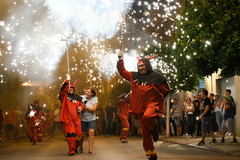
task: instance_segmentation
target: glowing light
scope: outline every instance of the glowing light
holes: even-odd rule
[[[29,86],[31,87],[35,85],[31,82],[25,82],[20,85],[22,86],[26,86],[24,87]]]

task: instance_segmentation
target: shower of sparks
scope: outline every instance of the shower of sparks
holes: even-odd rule
[[[167,0],[163,1],[157,0],[124,0],[113,0],[109,1],[105,0],[93,0],[89,1],[81,0],[21,0],[17,1],[10,1],[11,5],[8,16],[4,20],[0,21],[0,43],[1,47],[0,54],[0,64],[1,70],[15,72],[22,76],[26,81],[42,81],[44,82],[52,80],[53,73],[58,67],[58,65],[67,49],[70,51],[71,74],[79,73],[81,74],[86,73],[87,77],[87,83],[94,84],[95,87],[99,89],[104,77],[111,77],[116,75],[116,67],[117,57],[116,50],[120,48],[120,25],[123,11],[126,10],[126,27],[123,38],[123,52],[125,53],[126,67],[129,70],[136,71],[137,56],[142,56],[142,50],[146,50],[152,45],[161,47],[161,41],[166,41],[172,37],[172,32],[175,28],[173,21],[179,18],[177,12],[181,6],[177,0]],[[161,59],[157,59],[152,62],[154,66],[160,68],[163,73],[176,72],[176,68],[171,69]],[[69,49],[66,45],[65,41],[61,41],[61,39],[68,37]],[[0,83],[4,83],[4,73],[0,74]],[[124,9],[124,1],[128,5]],[[210,45],[210,42],[206,41],[206,45]],[[63,74],[59,79],[65,78]],[[118,82],[123,83],[120,79]],[[176,46],[172,46],[174,50]]]

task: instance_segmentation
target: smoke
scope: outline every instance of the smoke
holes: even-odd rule
[[[124,8],[123,0],[41,0],[36,0],[26,1],[22,1],[14,2],[12,9],[9,10],[9,14],[2,25],[4,28],[3,36],[7,49],[8,59],[6,68],[10,69],[11,68],[19,74],[32,80],[45,81],[51,81],[52,72],[56,69],[61,58],[64,54],[66,50],[66,43],[60,39],[70,36],[70,38],[81,36],[87,39],[95,39],[96,37],[106,39],[113,37],[119,29],[119,25]],[[134,0],[126,0],[126,9],[129,10]],[[70,44],[77,41],[72,39],[69,42]]]

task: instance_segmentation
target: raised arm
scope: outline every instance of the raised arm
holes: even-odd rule
[[[125,79],[129,81],[130,81],[131,77],[131,72],[129,72],[125,69],[124,62],[122,59],[120,60],[118,60],[117,64],[117,68],[120,75]]]
[[[65,96],[67,96],[68,85],[68,81],[66,80],[65,79],[61,87],[59,95],[59,100],[62,102]]]

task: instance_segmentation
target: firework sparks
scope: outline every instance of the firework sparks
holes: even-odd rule
[[[96,83],[96,88],[101,83],[103,76],[111,77],[115,75],[117,58],[115,50],[120,48],[119,42],[120,40],[120,25],[123,12],[127,11],[126,20],[126,27],[124,33],[123,42],[126,64],[126,68],[131,71],[136,71],[136,56],[142,56],[142,50],[146,50],[152,45],[161,47],[161,42],[170,38],[174,29],[173,20],[177,18],[182,18],[177,15],[177,10],[182,6],[177,1],[171,0],[167,0],[163,2],[156,0],[147,1],[141,0],[134,1],[132,0],[125,0],[127,6],[124,6],[124,1],[120,0],[113,0],[109,1],[103,0],[94,0],[90,1],[80,0],[71,0],[67,1],[61,0],[20,0],[15,2],[10,2],[12,7],[9,10],[9,14],[4,21],[0,21],[1,43],[4,47],[0,52],[1,66],[5,72],[11,70],[18,73],[23,77],[27,77],[32,81],[36,80],[41,81],[51,81],[52,71],[56,70],[61,59],[66,51],[66,44],[60,40],[70,35],[69,44],[71,51],[71,73],[79,72],[80,73],[87,73],[88,81]],[[153,60],[154,66],[160,67],[163,73],[169,72],[170,68],[160,59]],[[4,75],[0,75],[0,81],[4,82]]]

